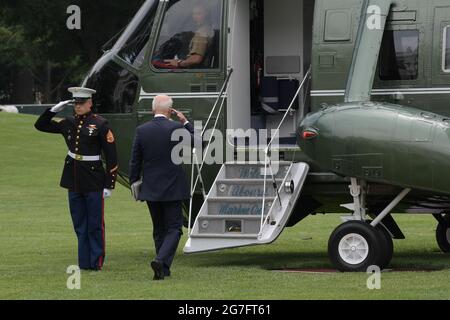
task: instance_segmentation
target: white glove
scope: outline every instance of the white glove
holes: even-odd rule
[[[103,192],[103,198],[107,198],[111,197],[112,193],[112,190],[108,189],[104,189]]]
[[[67,101],[63,101],[59,103],[50,109],[51,112],[57,113],[63,110],[67,104],[68,104],[74,100],[65,100]]]

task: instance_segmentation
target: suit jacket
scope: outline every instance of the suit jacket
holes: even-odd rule
[[[163,117],[157,117],[152,120],[138,127],[136,131],[132,149],[132,153],[130,163],[130,184],[140,180],[142,171],[143,181],[139,196],[139,200],[144,201],[152,201],[156,202],[185,200],[190,198],[190,192],[185,173],[183,170],[182,165],[173,163],[171,156],[173,149],[180,141],[172,141],[172,134],[176,129],[188,130],[192,145],[194,129],[192,125],[188,122],[184,127],[181,123],[173,121]]]

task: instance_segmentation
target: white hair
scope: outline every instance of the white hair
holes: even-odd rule
[[[157,110],[155,109],[165,109],[167,110],[173,106],[173,101],[169,96],[163,95],[159,95],[155,97],[152,104],[152,110],[155,111]]]

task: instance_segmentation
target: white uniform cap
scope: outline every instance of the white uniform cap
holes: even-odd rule
[[[72,93],[74,99],[88,99],[92,98],[92,95],[96,93],[96,90],[90,89],[91,88],[76,87],[72,87],[67,90]]]

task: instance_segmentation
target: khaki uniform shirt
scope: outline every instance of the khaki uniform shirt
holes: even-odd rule
[[[196,54],[204,57],[208,48],[208,47],[212,40],[213,36],[213,30],[208,26],[205,25],[201,27],[195,32],[195,34],[190,43],[189,52],[188,57],[193,55]]]

